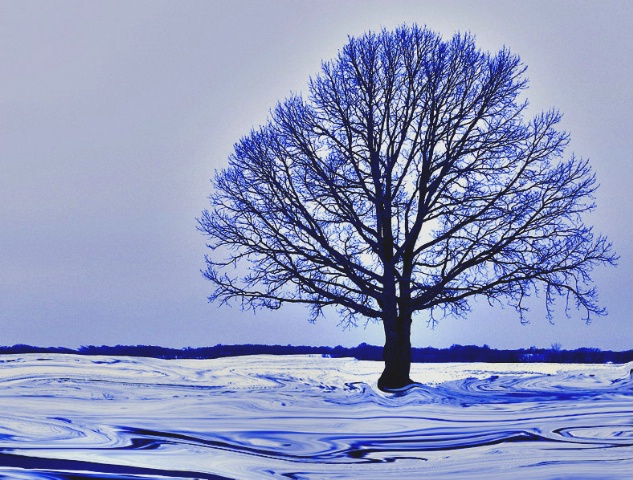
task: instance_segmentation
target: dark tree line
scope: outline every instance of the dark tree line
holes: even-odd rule
[[[506,49],[493,54],[477,50],[473,36],[458,34],[446,41],[426,28],[403,26],[392,32],[371,33],[349,40],[334,60],[323,64],[321,72],[310,80],[307,97],[293,95],[276,106],[267,123],[238,141],[226,167],[214,178],[211,206],[198,221],[211,249],[205,274],[215,287],[209,299],[226,303],[236,300],[245,308],[278,308],[285,303],[309,304],[314,319],[328,306],[336,306],[345,326],[364,318],[382,322],[386,336],[384,350],[385,369],[378,384],[385,390],[409,385],[411,323],[415,313],[424,311],[432,323],[447,315],[466,315],[471,297],[512,305],[523,322],[526,298],[540,289],[551,320],[555,298],[562,297],[567,306],[583,310],[586,318],[602,313],[589,277],[593,266],[616,261],[608,241],[583,224],[581,215],[594,207],[595,178],[587,161],[573,156],[562,158],[570,137],[556,128],[561,116],[555,109],[525,119],[527,102],[520,97],[527,87],[524,64]]]
[[[353,347],[345,347],[274,345],[218,345],[211,347],[201,347],[178,349],[147,345],[85,346],[75,349],[60,347],[41,347],[25,345],[0,346],[0,355],[37,353],[146,357],[165,359],[209,359],[253,355],[322,355],[334,358],[355,358],[359,360],[382,360],[382,347],[363,344]],[[595,348],[582,348],[571,350],[535,348],[512,350],[496,350],[488,347],[454,345],[449,348],[441,349],[429,347],[425,348],[412,348],[412,361],[420,363],[467,362],[510,363],[547,362],[552,363],[616,363],[621,364],[633,361],[633,350],[623,351],[605,351]]]

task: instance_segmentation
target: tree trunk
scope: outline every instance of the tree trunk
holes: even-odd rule
[[[378,388],[383,391],[387,391],[403,388],[414,383],[409,377],[411,362],[411,343],[410,339],[411,329],[411,318],[407,317],[397,316],[396,318],[383,320],[386,339],[383,351],[383,358],[385,362],[385,368],[378,382]]]

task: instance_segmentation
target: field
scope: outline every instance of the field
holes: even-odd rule
[[[204,360],[161,360],[152,358],[50,354],[0,355],[0,478],[31,479],[117,478],[132,479],[198,478],[209,479],[335,478],[582,479],[630,479],[633,466],[633,418],[632,363],[621,365],[450,363],[412,365],[412,377],[422,384],[399,395],[380,393],[375,386],[383,364],[379,362],[331,358],[315,355],[281,356],[261,355]]]

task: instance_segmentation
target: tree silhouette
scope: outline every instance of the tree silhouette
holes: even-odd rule
[[[512,305],[524,321],[524,298],[541,289],[550,317],[556,296],[591,315],[601,313],[589,274],[595,265],[616,262],[607,239],[584,225],[580,215],[594,208],[592,195],[598,185],[586,159],[562,158],[569,136],[555,128],[562,115],[553,110],[524,120],[527,103],[518,97],[528,86],[520,59],[504,48],[495,55],[478,50],[471,34],[457,34],[446,42],[436,33],[416,25],[350,38],[335,60],[323,64],[321,72],[309,81],[308,96],[294,95],[277,105],[266,124],[238,141],[227,168],[215,174],[210,210],[202,212],[198,228],[209,237],[206,276],[215,286],[210,299],[224,303],[238,298],[243,308],[277,308],[284,303],[308,303],[315,319],[326,306],[337,306],[344,325],[355,324],[361,318],[382,321],[386,337],[383,353],[385,365],[378,387],[386,390],[410,385],[411,323],[415,312],[427,311],[432,322],[446,315],[465,315],[469,298],[477,296]]]

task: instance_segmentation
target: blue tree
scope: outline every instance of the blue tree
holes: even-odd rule
[[[307,98],[295,94],[277,105],[267,123],[238,141],[227,168],[215,174],[209,209],[199,218],[199,229],[209,237],[206,276],[215,286],[210,299],[225,302],[239,298],[244,308],[277,308],[284,303],[308,303],[315,319],[326,306],[337,306],[344,324],[356,324],[360,317],[382,321],[386,337],[384,348],[385,368],[378,387],[389,390],[410,384],[411,323],[415,312],[427,311],[432,322],[445,315],[465,315],[470,297],[481,296],[492,302],[503,301],[515,307],[523,321],[524,299],[540,287],[550,314],[555,297],[562,296],[589,316],[601,313],[589,274],[595,265],[616,262],[608,240],[584,225],[580,215],[594,208],[592,195],[598,185],[586,159],[562,158],[569,136],[555,129],[561,114],[553,110],[525,120],[526,102],[519,99],[527,84],[519,57],[504,49],[493,55],[477,50],[473,36],[458,34],[447,41],[425,27],[403,26],[392,32],[369,33],[349,40],[335,60],[323,64],[321,72],[310,80]]]

